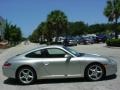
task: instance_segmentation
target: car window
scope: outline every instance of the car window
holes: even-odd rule
[[[33,58],[46,58],[48,55],[48,53],[46,49],[40,49],[42,50],[38,50],[30,53],[26,55],[26,57]]]
[[[60,49],[56,48],[51,48],[47,49],[49,55],[47,56],[50,58],[60,58],[65,57],[66,52]]]
[[[38,58],[41,57],[41,50],[37,50],[37,51],[32,52],[26,55],[26,57],[34,58]]]
[[[55,48],[50,48],[46,49],[43,49],[32,52],[26,55],[26,57],[33,58],[60,58],[65,57],[66,52],[63,51],[63,50]]]
[[[64,47],[64,49],[65,49],[74,55],[78,57],[79,56],[80,56],[82,55],[78,52],[70,48]]]

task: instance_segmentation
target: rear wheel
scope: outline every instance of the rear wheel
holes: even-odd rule
[[[101,66],[103,65],[97,64],[92,64],[90,65],[89,65],[85,71],[85,76],[88,80],[95,81],[102,79],[105,73],[105,71],[103,67]]]
[[[32,68],[28,67],[23,67],[18,71],[17,76],[18,78],[21,83],[26,85],[31,84],[36,80],[36,76],[35,72]]]

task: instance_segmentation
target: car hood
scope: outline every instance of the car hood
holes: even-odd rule
[[[94,54],[86,53],[82,53],[82,56],[89,57],[100,57],[102,56],[98,54]]]
[[[92,61],[96,61],[101,62],[99,61],[109,62],[110,59],[107,57],[97,54],[92,54],[86,53],[82,53],[81,56],[77,57],[80,58],[82,60]]]
[[[84,54],[85,57],[91,57],[104,59],[108,60],[111,59],[107,57],[102,55],[96,54],[91,54],[87,53],[89,54]]]

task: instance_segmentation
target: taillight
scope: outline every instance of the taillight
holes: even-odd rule
[[[12,65],[10,63],[6,63],[2,66],[6,67],[10,67]]]

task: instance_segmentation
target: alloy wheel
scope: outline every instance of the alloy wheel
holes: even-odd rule
[[[35,80],[35,76],[34,71],[30,68],[23,68],[19,71],[18,75],[19,81],[23,84],[30,84]]]
[[[100,66],[102,65],[96,64],[92,65],[91,64],[88,68],[86,73],[88,73],[86,75],[89,80],[95,81],[99,80],[103,77],[104,73],[104,71],[102,67]]]

